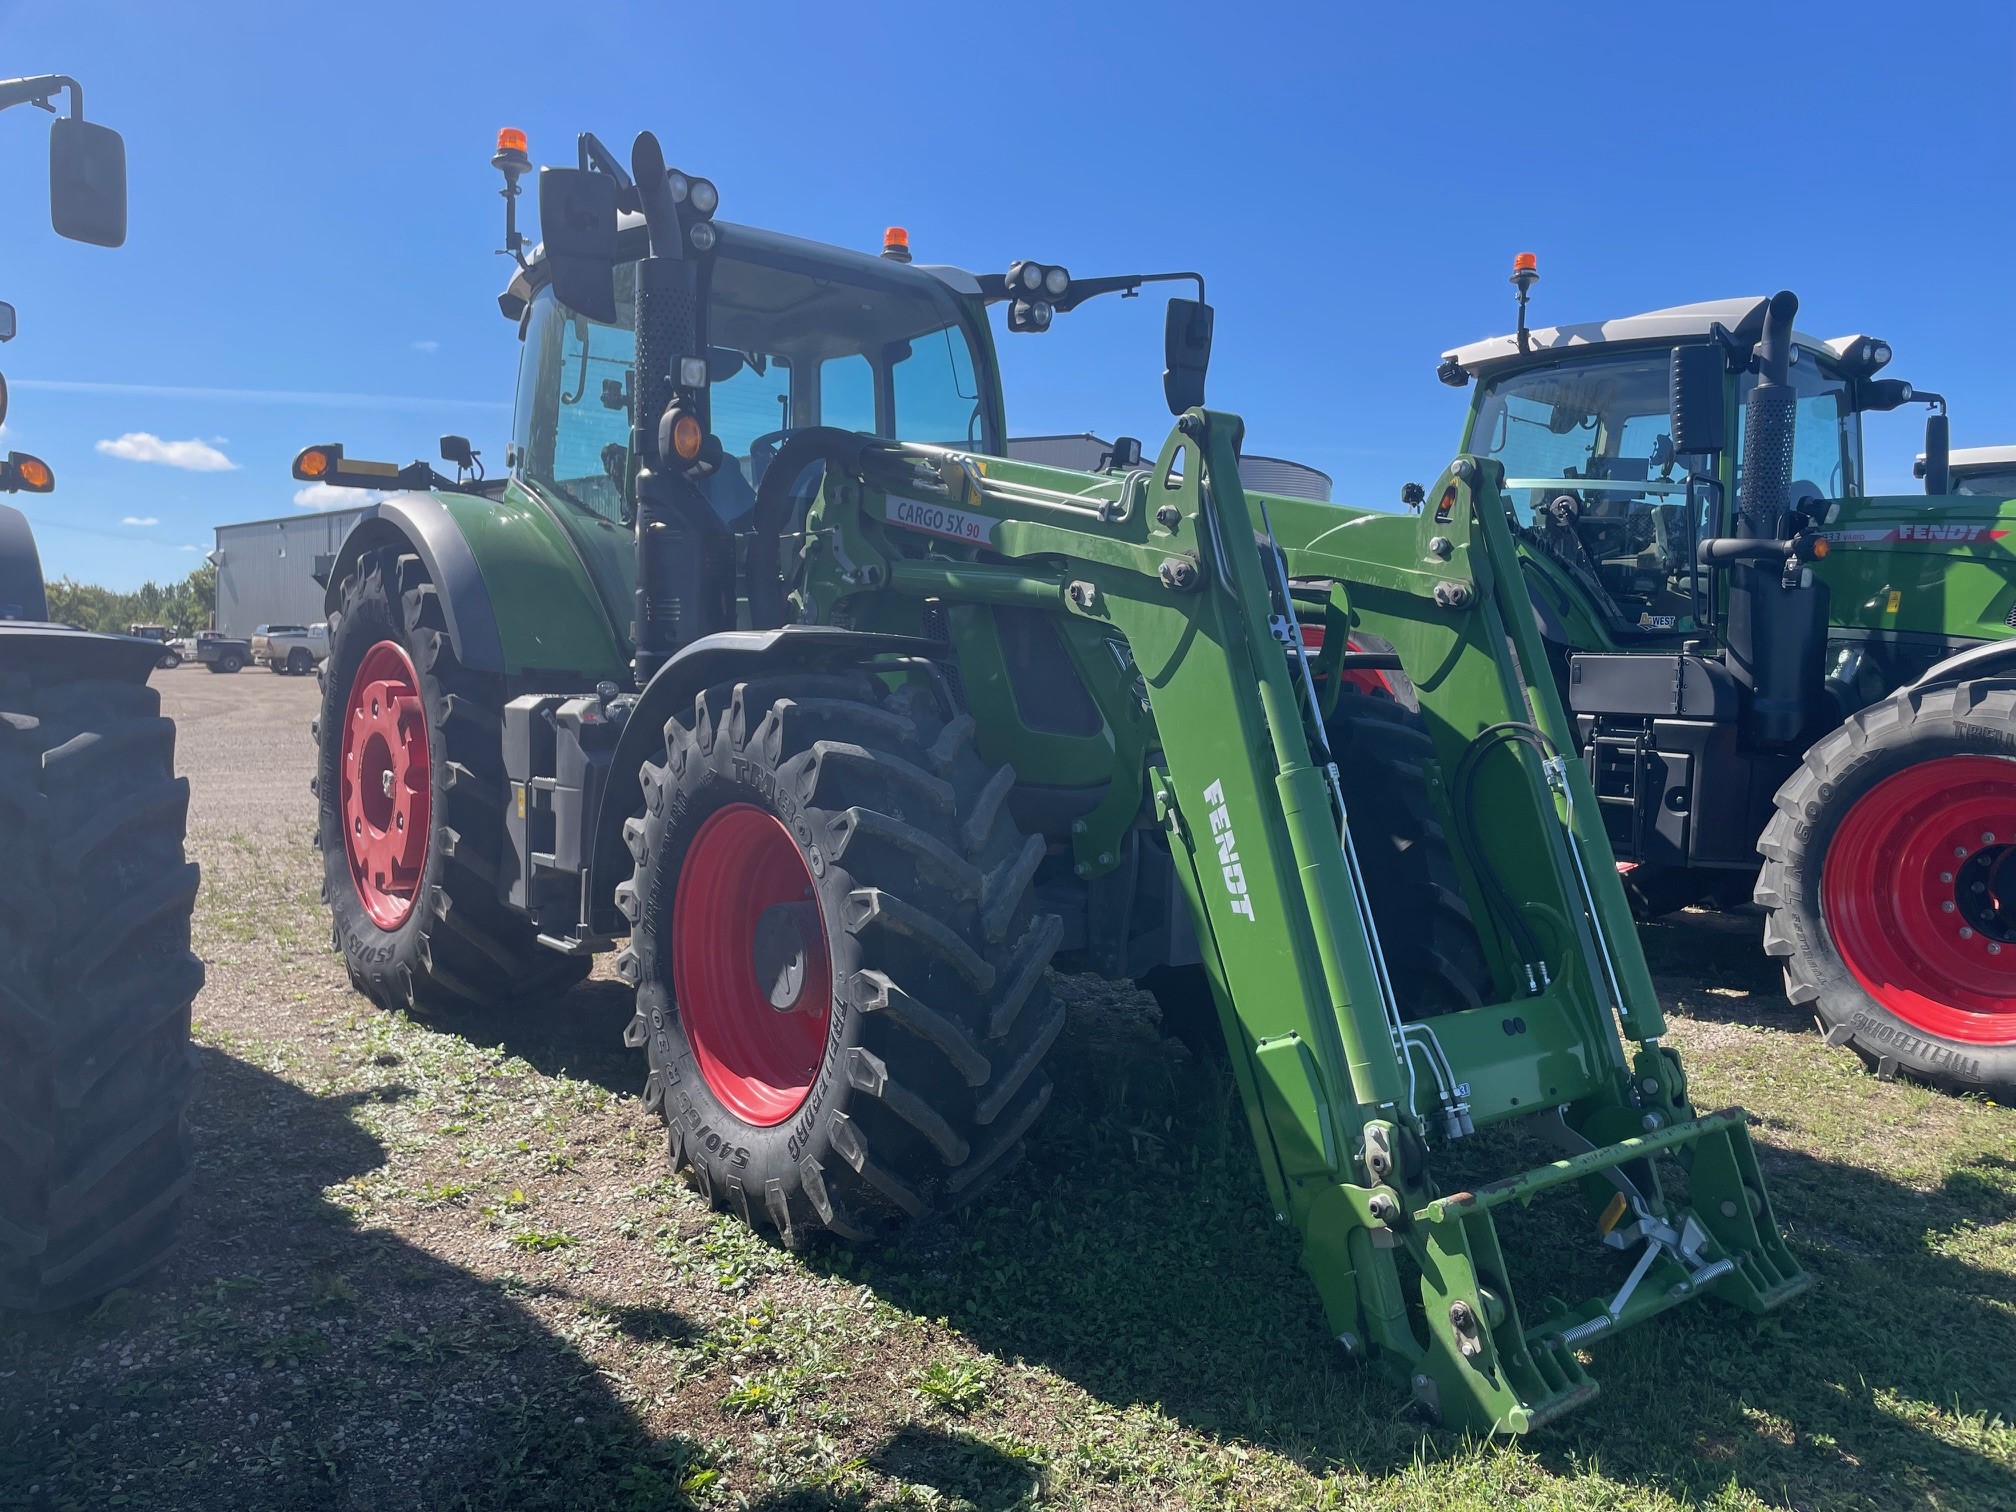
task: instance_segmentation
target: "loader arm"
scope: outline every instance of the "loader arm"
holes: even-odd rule
[[[854,479],[831,475],[807,522],[800,619],[914,633],[934,606],[996,603],[1094,623],[1124,640],[1153,716],[1137,790],[1147,798],[1126,822],[1162,827],[1188,901],[1270,1195],[1302,1237],[1304,1260],[1343,1346],[1396,1372],[1445,1420],[1486,1431],[1525,1431],[1590,1397],[1596,1388],[1577,1356],[1585,1343],[1702,1292],[1755,1312],[1778,1305],[1809,1283],[1777,1235],[1740,1109],[1696,1118],[1677,1059],[1657,1042],[1664,1026],[1582,774],[1544,664],[1492,464],[1458,458],[1418,520],[1246,495],[1236,472],[1242,423],[1228,414],[1188,411],[1150,468],[1101,477],[893,442],[867,449]],[[1413,1023],[1397,1007],[1350,842],[1296,622],[1291,582],[1328,584],[1327,614],[1395,646],[1436,743],[1441,794],[1497,985],[1491,1003]],[[1591,1247],[1617,1251],[1618,1278],[1600,1294],[1522,1323],[1493,1213],[1560,1188],[1589,1203]],[[1514,1121],[1556,1144],[1564,1159],[1446,1192],[1434,1174],[1447,1146]],[[1690,1168],[1687,1200],[1669,1198],[1656,1168],[1666,1158]],[[1080,840],[1080,876],[1111,858]]]

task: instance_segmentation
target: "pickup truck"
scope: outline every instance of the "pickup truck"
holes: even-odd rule
[[[251,640],[251,659],[278,674],[305,675],[327,656],[329,647],[328,630],[326,622],[308,626],[279,624],[257,626]]]
[[[152,640],[161,646],[161,653],[157,661],[157,667],[166,670],[178,667],[184,659],[184,654],[177,641],[173,639],[168,627],[154,624],[134,624],[129,626],[129,635],[138,638]]]
[[[251,659],[251,644],[246,640],[223,636],[211,631],[202,631],[195,637],[194,658],[213,673],[237,673]]]

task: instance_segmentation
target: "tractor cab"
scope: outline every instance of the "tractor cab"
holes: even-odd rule
[[[1951,450],[1948,464],[1951,492],[1956,495],[1999,500],[2016,499],[2016,446],[1998,445]],[[1919,476],[1924,476],[1926,458],[1922,455],[1916,460]]]
[[[1479,341],[1445,353],[1440,376],[1453,386],[1477,381],[1463,448],[1501,463],[1515,526],[1544,606],[1566,622],[1590,621],[1582,634],[1619,646],[1703,634],[1714,621],[1711,587],[1698,558],[1703,541],[1748,533],[1776,535],[1779,520],[1747,533],[1738,524],[1747,410],[1758,381],[1750,366],[1768,301],[1760,298],[1701,302],[1603,322],[1547,328]],[[1888,345],[1862,335],[1826,341],[1794,332],[1788,376],[1792,402],[1790,506],[1819,522],[1832,502],[1860,494],[1864,478],[1861,423],[1866,381],[1889,357]],[[1683,353],[1697,354],[1692,371],[1706,372],[1706,431],[1692,454],[1681,449],[1674,424],[1674,376],[1690,361]]]

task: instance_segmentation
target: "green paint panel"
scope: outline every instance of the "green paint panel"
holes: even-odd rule
[[[495,612],[508,671],[567,671],[594,677],[627,677],[627,649],[619,644],[609,611],[583,563],[583,556],[546,504],[514,482],[500,501],[452,491],[433,495],[453,516],[479,566]]]

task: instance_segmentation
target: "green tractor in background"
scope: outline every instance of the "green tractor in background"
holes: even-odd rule
[[[42,1311],[88,1302],[140,1276],[166,1256],[175,1236],[192,1170],[185,1111],[197,1084],[197,1063],[189,1041],[191,1006],[205,975],[189,944],[199,868],[183,856],[189,784],[174,773],[175,730],[147,679],[165,653],[158,639],[94,634],[51,621],[39,556],[24,513],[0,504],[0,1307]],[[124,242],[126,217],[124,145],[117,132],[83,118],[81,87],[63,75],[0,80],[0,110],[70,94],[69,113],[53,121],[50,150],[52,223],[61,236],[111,248]],[[54,471],[39,458],[11,451],[0,462],[0,493],[48,494],[55,488]],[[0,304],[0,342],[15,335],[15,309]],[[6,384],[0,379],[0,420],[6,415]]]
[[[1944,398],[1879,374],[1892,352],[1869,335],[1821,341],[1795,331],[1793,295],[1684,306],[1602,323],[1527,330],[1524,306],[1537,269],[1521,255],[1518,330],[1444,354],[1443,381],[1475,385],[1464,448],[1501,463],[1533,607],[1616,856],[1641,914],[1754,897],[1766,909],[1765,950],[1783,960],[1787,996],[1884,1075],[1902,1073],[1952,1089],[2016,1096],[2016,473],[2005,457],[1969,454],[1961,481],[1951,484]],[[1924,497],[1866,494],[1860,417],[1914,403],[1928,404]]]
[[[1281,1221],[1291,1224],[1342,1350],[1393,1370],[1431,1414],[1485,1431],[1535,1428],[1596,1392],[1581,1351],[1612,1333],[1700,1295],[1762,1313],[1809,1284],[1778,1233],[1741,1110],[1696,1113],[1646,969],[1519,576],[1496,463],[1458,457],[1422,520],[1246,491],[1239,477],[1240,420],[1202,406],[1213,316],[1194,273],[1087,278],[1032,260],[991,275],[915,264],[898,235],[876,256],[719,221],[714,184],[669,167],[647,133],[624,166],[593,136],[538,180],[544,243],[528,255],[515,216],[526,142],[508,131],[498,142],[515,274],[500,303],[524,342],[506,476],[488,480],[466,439],[442,441],[456,477],[306,448],[297,478],[390,491],[344,542],[326,582],[331,641],[318,729],[319,842],[335,940],[357,988],[389,1008],[473,1010],[557,996],[607,950],[634,997],[645,1105],[702,1194],[783,1243],[875,1239],[974,1199],[1016,1161],[1051,1094],[1043,1062],[1064,1023],[1046,968],[1201,982]],[[1125,443],[1098,473],[1011,462],[989,314],[1033,335],[1087,299],[1168,279],[1198,285],[1166,306],[1164,395],[1177,426],[1152,457]],[[1518,1239],[1523,1207],[1550,1196],[1582,1205],[1574,1241]],[[1516,1128],[1560,1158],[1536,1167]]]

